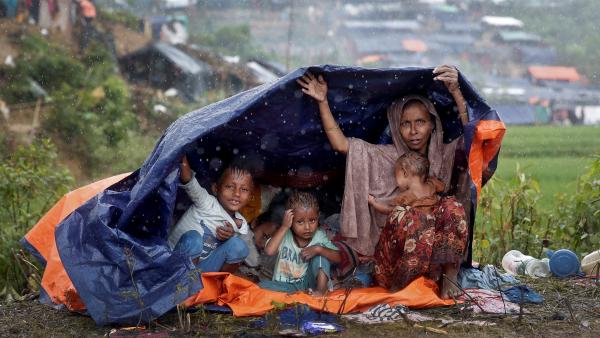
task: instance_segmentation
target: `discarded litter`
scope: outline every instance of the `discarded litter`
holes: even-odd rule
[[[524,254],[517,250],[511,250],[505,254],[502,260],[502,266],[504,270],[514,275],[528,275],[534,277],[550,277],[550,267],[547,259],[541,260]]]
[[[317,335],[327,333],[335,333],[340,332],[345,329],[339,325],[333,323],[316,321],[306,321],[302,326],[301,330],[304,334],[311,335]]]
[[[584,273],[588,276],[594,277],[600,275],[600,250],[591,253],[587,255],[582,259],[581,264],[581,268]]]
[[[518,285],[501,290],[504,298],[509,301],[515,303],[533,303],[540,304],[544,302],[544,298],[528,286],[524,285]]]

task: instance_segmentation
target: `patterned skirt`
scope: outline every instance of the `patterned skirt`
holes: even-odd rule
[[[416,278],[422,275],[436,281],[441,277],[442,265],[451,263],[458,265],[462,261],[468,238],[468,231],[464,208],[453,196],[441,198],[439,202],[430,210],[425,210],[408,206],[397,206],[389,216],[385,226],[380,234],[380,238],[375,250],[375,269],[374,278],[377,285],[395,291],[403,288]]]

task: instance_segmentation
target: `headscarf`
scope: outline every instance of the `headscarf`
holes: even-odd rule
[[[369,207],[367,198],[370,193],[383,202],[391,201],[397,190],[397,186],[394,174],[394,164],[398,157],[410,150],[402,138],[400,131],[401,114],[406,103],[415,100],[422,102],[433,118],[434,127],[430,136],[427,155],[430,163],[429,175],[440,179],[445,185],[444,192],[449,189],[458,138],[447,144],[443,144],[443,133],[441,121],[432,103],[427,98],[416,95],[409,95],[391,104],[387,111],[388,120],[393,141],[393,145],[379,145],[371,144],[359,139],[349,138],[349,149],[346,161],[345,187],[341,211],[341,233],[346,239],[346,243],[360,254],[371,256],[379,239],[380,229],[385,223],[387,215],[381,214]]]

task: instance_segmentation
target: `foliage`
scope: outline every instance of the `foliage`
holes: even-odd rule
[[[22,57],[18,59],[14,68],[6,68],[2,70],[9,85],[0,92],[10,103],[31,102],[34,98],[30,88],[29,79],[36,81],[46,90],[53,105],[44,111],[42,125],[43,131],[55,136],[59,146],[65,145],[70,156],[74,156],[81,160],[88,171],[94,172],[99,167],[109,163],[114,157],[106,157],[107,152],[98,150],[106,147],[113,148],[118,144],[122,144],[129,135],[128,130],[135,126],[135,117],[131,111],[130,95],[127,85],[117,73],[118,68],[113,55],[103,46],[92,44],[80,60],[71,56],[67,50],[50,42],[39,35],[30,34],[24,36],[21,41]]]
[[[0,94],[7,102],[12,104],[16,103],[33,102],[36,96],[32,93],[30,81],[32,80],[36,82],[47,91],[51,92],[60,88],[64,83],[68,83],[77,88],[83,84],[85,71],[84,66],[75,60],[71,58],[67,51],[59,46],[51,46],[43,37],[36,35],[30,34],[24,36],[21,41],[22,56],[17,59],[14,68],[6,66],[2,67],[3,76],[6,80],[6,85],[0,90]]]
[[[207,32],[192,34],[191,37],[191,41],[203,46],[210,47],[220,53],[226,55],[235,55],[239,56],[243,59],[253,58],[257,57],[262,58],[268,57],[266,53],[252,43],[252,38],[250,28],[248,24],[241,24],[243,25],[225,26],[220,28],[213,32]]]
[[[586,253],[600,248],[600,155],[597,155],[591,164],[588,171],[579,178],[576,194],[572,195],[558,194],[556,206],[553,210],[548,219],[548,231],[552,238],[555,238],[569,248]]]
[[[69,171],[59,165],[55,146],[47,139],[33,141],[29,146],[19,148],[12,154],[0,154],[0,206],[0,240],[2,244],[0,248],[0,284],[3,288],[0,292],[0,296],[8,299],[17,297],[22,294],[27,283],[32,287],[32,279],[36,279],[32,274],[35,270],[19,251],[19,241],[59,197],[68,191],[74,181]]]
[[[140,19],[126,10],[108,10],[103,7],[97,7],[99,19],[106,22],[111,23],[121,24],[130,29],[136,31],[140,30]]]
[[[544,242],[548,241],[552,248],[568,248],[583,255],[600,247],[600,156],[596,156],[587,173],[580,177],[576,193],[572,195],[558,194],[553,208],[547,210],[540,208],[538,203],[540,199],[540,183],[517,168],[516,177],[509,181],[495,178],[484,188],[478,208],[475,228],[474,259],[487,263],[498,263],[507,251],[516,249],[533,256],[541,256]]]

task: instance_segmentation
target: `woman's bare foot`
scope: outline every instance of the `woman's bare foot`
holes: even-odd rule
[[[442,277],[440,296],[443,299],[450,299],[458,296],[462,293],[458,285],[457,278],[458,270],[455,264],[447,264],[443,266],[444,273]]]

